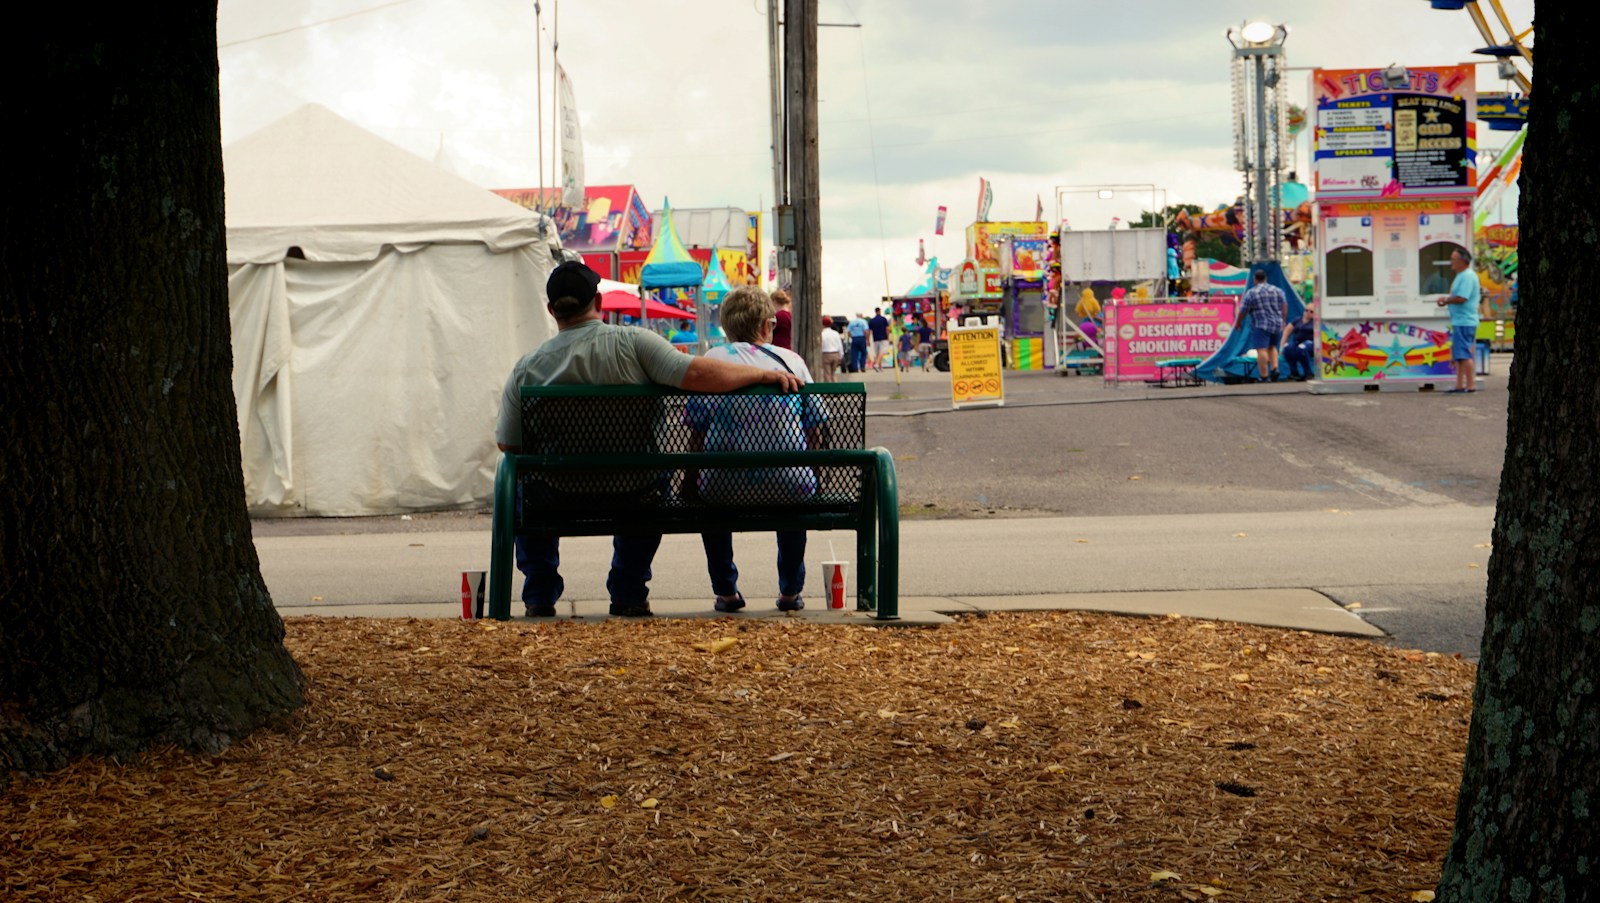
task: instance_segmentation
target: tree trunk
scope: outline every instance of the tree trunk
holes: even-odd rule
[[[1532,103],[1522,182],[1519,310],[1506,453],[1493,536],[1484,637],[1455,829],[1438,892],[1440,901],[1593,900],[1600,881],[1600,597],[1595,590],[1600,571],[1600,358],[1594,348],[1600,325],[1594,287],[1600,284],[1600,223],[1593,200],[1600,195],[1600,90],[1588,62],[1580,5],[1540,4],[1536,31],[1538,92]]]
[[[261,578],[244,502],[239,437],[232,390],[214,5],[189,8],[108,7],[92,14],[68,6],[37,7],[28,38],[6,53],[13,179],[4,204],[5,243],[0,248],[0,425],[0,714],[0,776],[54,769],[80,754],[127,756],[158,742],[213,752],[302,703],[300,672],[282,645],[283,629]]]

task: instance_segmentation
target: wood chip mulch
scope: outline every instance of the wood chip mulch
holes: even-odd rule
[[[310,706],[215,758],[162,749],[129,766],[92,760],[0,793],[0,898],[16,900],[1086,900],[1406,900],[1435,884],[1450,832],[1470,709],[1471,663],[1349,639],[1204,621],[1050,613],[990,615],[932,629],[880,630],[817,625],[798,620],[508,623],[291,618],[288,644],[310,679]]]

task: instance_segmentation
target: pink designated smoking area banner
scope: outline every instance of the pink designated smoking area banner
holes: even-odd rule
[[[1112,303],[1105,306],[1104,350],[1106,379],[1120,381],[1154,381],[1159,378],[1157,362],[1178,359],[1203,360],[1221,347],[1231,332],[1236,308],[1232,300],[1198,303],[1183,302],[1139,304]]]

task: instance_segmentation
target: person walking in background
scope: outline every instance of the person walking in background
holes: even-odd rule
[[[834,326],[833,319],[825,316],[822,321],[822,329],[820,337],[820,350],[821,382],[831,383],[837,381],[837,375],[843,356],[843,339]]]
[[[900,372],[909,372],[911,365],[911,359],[915,346],[915,334],[909,327],[901,331],[898,341],[898,349],[897,364]]]
[[[690,400],[684,422],[695,434],[695,451],[791,451],[821,447],[818,429],[825,420],[826,411],[804,396],[725,400],[707,396]],[[766,293],[754,286],[742,286],[727,294],[721,305],[722,324],[730,342],[707,352],[705,359],[769,370],[810,383],[812,377],[804,361],[791,350],[776,348],[771,341],[776,321],[774,306]],[[817,490],[817,474],[811,467],[774,467],[765,468],[713,468],[685,475],[703,499],[718,504],[758,503],[763,497],[791,501],[811,497]],[[731,531],[702,532],[702,539],[717,612],[736,612],[746,606],[739,588]],[[775,606],[781,611],[797,611],[804,608],[806,530],[778,530],[777,536],[777,565],[780,594]]]
[[[792,298],[784,289],[779,289],[772,294],[771,299],[776,311],[776,325],[773,332],[773,339],[772,344],[785,349],[792,349]]]
[[[761,383],[775,385],[785,392],[794,392],[809,378],[726,360],[683,355],[659,335],[644,328],[606,325],[597,303],[600,275],[580,262],[567,261],[554,268],[547,280],[547,309],[556,321],[558,333],[518,361],[504,385],[495,434],[498,448],[508,454],[532,453],[559,437],[523,435],[521,386],[664,384],[695,392],[721,393]],[[663,537],[659,531],[614,535],[614,550],[607,582],[612,616],[649,617],[648,588],[653,558]],[[517,567],[525,576],[522,596],[528,617],[552,617],[565,585],[559,571],[558,538],[519,536],[515,538]],[[579,493],[555,483],[532,482],[518,488],[518,505],[537,503],[537,499],[524,499],[524,491],[565,502],[613,506],[631,503],[630,495]]]
[[[874,308],[874,316],[867,322],[871,333],[872,346],[871,351],[871,366],[874,371],[882,372],[884,356],[894,353],[889,338],[890,321],[882,314],[882,308]]]
[[[1279,345],[1283,337],[1287,308],[1287,302],[1282,291],[1269,283],[1265,270],[1257,269],[1254,273],[1254,285],[1244,294],[1234,326],[1238,331],[1247,315],[1252,318],[1252,327],[1247,346],[1257,351],[1256,360],[1260,381],[1278,381]]]
[[[933,341],[934,331],[925,318],[918,323],[916,330],[917,339],[916,352],[920,361],[921,369],[926,372],[929,368],[933,351]]]
[[[849,372],[861,372],[865,369],[868,349],[867,338],[869,331],[868,322],[861,313],[857,313],[847,324],[846,329],[850,342],[848,368]]]
[[[1471,268],[1472,254],[1464,250],[1452,251],[1451,267],[1455,274],[1449,290],[1450,294],[1437,300],[1437,306],[1449,309],[1451,340],[1451,355],[1456,374],[1456,386],[1447,392],[1454,394],[1475,392],[1475,357],[1476,333],[1480,318],[1481,283]]]

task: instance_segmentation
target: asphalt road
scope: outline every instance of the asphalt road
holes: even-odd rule
[[[903,594],[937,596],[1187,589],[1310,588],[1346,605],[1405,646],[1476,656],[1481,633],[1488,546],[1504,446],[1509,356],[1497,355],[1479,393],[1466,396],[1407,390],[1314,395],[1305,384],[1169,389],[1105,386],[1098,378],[1008,373],[1006,407],[951,411],[945,374],[869,374],[869,444],[887,446],[896,458],[904,521]],[[487,529],[482,513],[458,512],[413,517],[255,522],[257,540],[313,536],[331,548],[355,542],[326,573],[286,575],[263,543],[263,567],[280,606],[310,597],[359,596],[362,574],[382,570],[381,555],[439,554],[441,572],[473,565],[477,540],[435,534]],[[704,575],[695,537],[669,537],[656,564],[656,594],[700,593]],[[563,545],[570,572],[603,580],[604,540],[576,540]],[[752,580],[764,579],[771,541],[740,536],[740,559]],[[333,540],[329,534],[410,534],[413,541]],[[830,538],[844,556],[850,537],[815,536],[812,559]]]
[[[1147,515],[1385,508],[1455,504],[1493,506],[1504,452],[1506,394],[1502,377],[1471,396],[1409,391],[1314,395],[1302,384],[1155,390],[1140,388],[1107,389],[1090,377],[1032,376],[1010,382],[1019,389],[1008,407],[935,412],[915,399],[873,404],[869,420],[868,441],[894,452],[905,507],[931,506],[964,514],[1043,512],[1071,515]]]
[[[1356,610],[1403,645],[1476,657],[1481,638],[1488,546],[1505,447],[1508,355],[1496,355],[1477,392],[1466,396],[1404,388],[1315,395],[1307,384],[1161,389],[1135,384],[1108,389],[1099,378],[1042,374],[1008,375],[1007,407],[949,411],[943,383],[924,383],[921,373],[889,391],[883,374],[869,374],[874,401],[868,441],[894,451],[905,513],[985,518],[1039,515],[1146,519],[1151,530],[1181,543],[1194,539],[1185,516],[1338,512],[1328,526],[1311,526],[1312,538],[1278,572],[1279,585],[1311,587]],[[1461,560],[1459,579],[1410,564],[1441,551],[1464,515],[1482,526],[1471,545],[1481,560]],[[1239,519],[1241,532],[1296,528],[1265,516]],[[1334,553],[1339,543],[1364,540],[1371,554],[1354,558]],[[1265,585],[1253,569],[1242,569],[1237,585]],[[1212,544],[1214,555],[1236,557],[1226,544]],[[1397,533],[1380,526],[1404,522],[1408,527]],[[1342,572],[1325,573],[1331,562]]]

